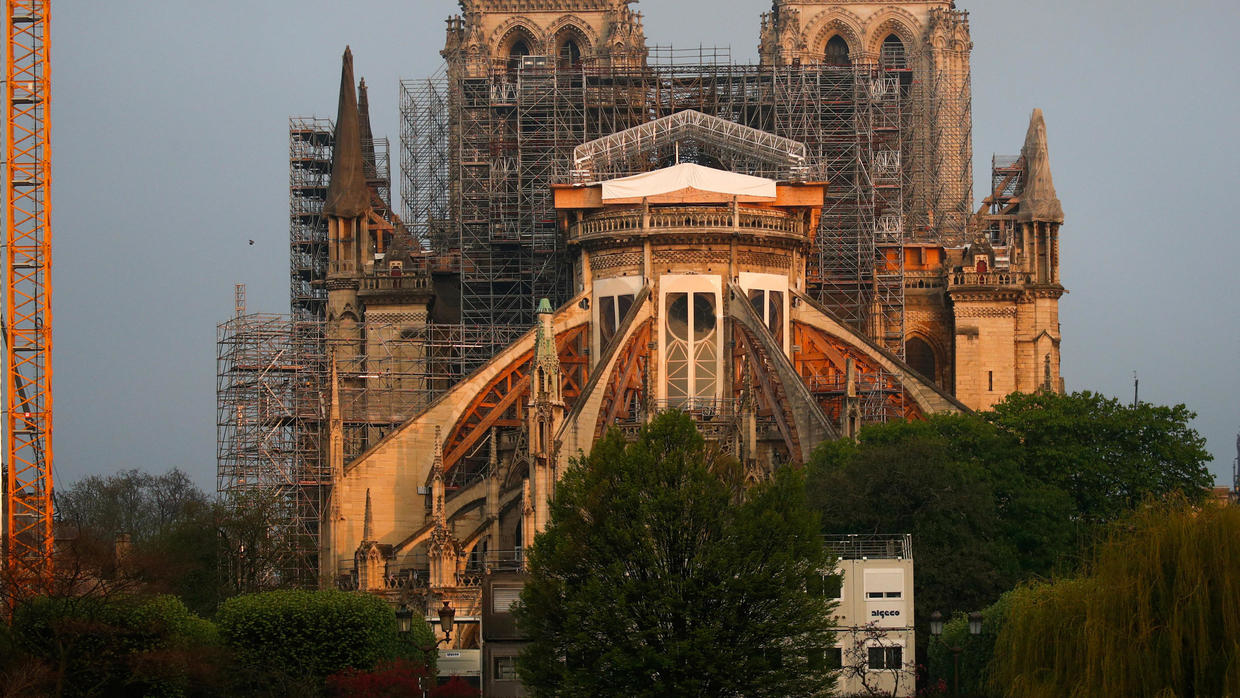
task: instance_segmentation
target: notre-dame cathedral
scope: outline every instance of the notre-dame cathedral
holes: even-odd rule
[[[337,114],[321,164],[323,183],[294,194],[313,201],[294,212],[294,225],[322,226],[294,269],[294,315],[319,330],[321,412],[313,418],[324,476],[312,528],[319,584],[370,591],[396,600],[449,600],[461,617],[484,618],[482,589],[494,574],[520,571],[523,551],[543,526],[560,471],[610,428],[632,434],[659,409],[683,409],[756,480],[776,467],[803,462],[822,440],[851,436],[865,423],[988,407],[1014,391],[1061,390],[1058,237],[1064,216],[1051,179],[1044,117],[1035,109],[1019,155],[995,157],[986,198],[974,202],[968,14],[950,1],[778,0],[754,22],[759,62],[738,64],[724,51],[649,46],[633,0],[460,0],[462,14],[448,18],[441,74],[402,84],[401,211],[396,213],[349,52],[345,53]],[[457,648],[477,648],[484,638],[467,622],[451,639]]]

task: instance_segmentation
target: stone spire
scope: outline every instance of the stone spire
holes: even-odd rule
[[[362,537],[363,541],[371,541],[373,538],[373,519],[371,499],[371,492],[368,487],[366,492],[363,527],[363,533]]]
[[[331,179],[323,210],[325,215],[347,218],[355,218],[364,214],[370,209],[368,189],[364,173],[364,161],[362,153],[359,112],[354,83],[352,53],[347,46],[343,56],[340,92],[334,142]]]
[[[533,360],[533,366],[544,370],[548,376],[554,376],[558,386],[559,363],[558,354],[555,342],[555,336],[552,324],[553,312],[548,299],[542,298],[537,309],[538,321]],[[531,394],[532,399],[536,400],[543,396],[539,393],[551,392],[546,385],[534,385]]]
[[[374,145],[374,140],[370,116],[367,88],[364,77],[359,80],[358,89],[359,132],[361,144],[365,177],[369,180],[377,179],[376,157]]]
[[[1041,109],[1034,109],[1032,114],[1025,144],[1022,151],[1025,161],[1025,169],[1017,218],[1022,221],[1034,221],[1062,223],[1064,218],[1060,202],[1056,195],[1049,164],[1046,130]]]

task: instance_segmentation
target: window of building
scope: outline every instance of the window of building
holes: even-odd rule
[[[994,389],[993,375],[993,371],[988,371],[988,391],[993,391]]]
[[[602,348],[606,346],[615,335],[621,323],[631,308],[635,298],[635,294],[623,294],[619,295],[599,297],[599,304],[600,341]]]
[[[576,68],[581,66],[582,62],[582,51],[577,41],[570,38],[562,44],[557,52],[557,67],[562,68]]]
[[[784,293],[776,290],[754,289],[748,291],[748,296],[750,303],[758,317],[761,318],[779,346],[783,347],[783,304]]]
[[[905,47],[901,39],[895,34],[890,34],[884,40],[881,46],[880,61],[881,67],[885,70],[908,70],[908,65]]]
[[[519,70],[523,57],[531,54],[530,45],[523,37],[515,41],[509,50],[508,61],[508,70],[513,71]]]
[[[518,680],[516,665],[516,657],[510,656],[498,656],[494,658],[494,664],[495,668],[494,675],[496,681],[514,681]]]
[[[897,670],[902,669],[902,647],[888,647],[874,646],[868,648],[868,658],[867,667],[871,670]]]
[[[851,65],[848,46],[844,39],[839,35],[835,35],[827,42],[825,52],[824,63],[829,66],[833,66],[846,67]]]
[[[667,396],[670,407],[692,406],[699,403],[712,401],[716,396],[718,372],[718,343],[717,298],[714,293],[688,292],[667,293],[665,318],[666,342]]]
[[[918,337],[910,337],[906,343],[906,359],[909,365],[920,374],[932,381],[937,381],[937,360],[933,349],[927,341]]]
[[[811,648],[807,654],[808,665],[812,670],[819,671],[829,671],[838,669],[842,667],[842,648],[838,647],[827,647],[825,648]]]
[[[807,592],[814,596],[819,596],[837,600],[842,598],[842,576],[835,574],[812,574],[807,583]]]
[[[511,611],[512,606],[518,602],[520,597],[521,588],[517,587],[494,587],[492,591],[492,598],[493,612],[498,613],[507,613]]]

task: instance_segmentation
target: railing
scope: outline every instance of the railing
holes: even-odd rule
[[[838,558],[843,559],[912,559],[911,534],[850,534],[846,535],[823,535],[824,545],[828,551]]]
[[[429,569],[421,568],[404,568],[397,571],[384,574],[378,588],[383,590],[422,589],[429,588]],[[358,591],[360,587],[358,576],[355,571],[349,571],[339,575],[336,580],[336,588],[343,591]]]
[[[430,280],[428,276],[420,274],[414,275],[388,276],[379,276],[363,277],[360,281],[359,291],[388,291],[422,289],[428,289],[430,285]]]
[[[856,392],[860,394],[884,391],[898,392],[900,388],[885,374],[879,376],[860,374],[854,380]],[[802,378],[811,393],[844,393],[847,389],[847,378],[842,375],[836,377],[816,376]]]
[[[521,549],[499,551],[488,551],[484,553],[475,552],[470,555],[466,570],[479,570],[487,572],[516,572],[525,570],[525,551]]]
[[[950,286],[1019,286],[1031,283],[1032,279],[1032,274],[1028,272],[1004,271],[993,271],[989,272],[954,272],[949,275]]]
[[[790,235],[804,235],[801,219],[776,211],[763,211],[751,209],[741,209],[738,223],[731,208],[676,207],[654,209],[649,213],[646,230],[655,231],[690,230],[731,232],[737,229],[747,232],[769,232]],[[574,237],[585,237],[643,230],[643,212],[635,209],[628,209],[623,211],[593,215],[575,227]]]

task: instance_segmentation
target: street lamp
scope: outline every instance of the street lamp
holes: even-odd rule
[[[395,612],[398,632],[402,635],[406,635],[411,631],[413,611],[406,604],[402,604]]]
[[[444,600],[438,611],[441,626],[443,630],[445,637],[442,642],[449,642],[451,633],[453,629],[456,610],[452,608],[447,600]]]
[[[981,612],[973,612],[968,615],[968,625],[970,634],[975,636],[981,634],[982,630],[983,618]]]
[[[963,648],[959,646],[951,646],[947,648],[953,655],[953,696],[959,696],[959,666],[960,658]],[[975,636],[982,634],[983,618],[981,612],[970,612],[968,616],[968,630],[970,635]],[[940,638],[944,629],[943,614],[936,610],[930,614],[930,632],[933,637]]]

